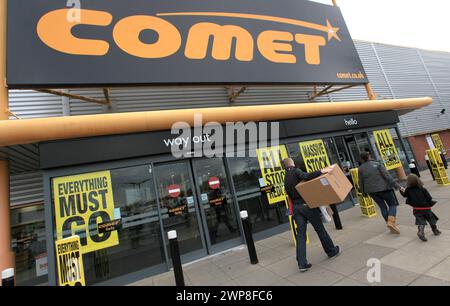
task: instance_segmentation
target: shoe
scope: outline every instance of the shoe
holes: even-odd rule
[[[300,272],[301,272],[303,273],[308,271],[312,266],[312,264],[306,264],[305,266],[301,267],[299,267]]]
[[[420,240],[425,241],[423,242],[427,242],[428,241],[426,237],[425,236],[424,230],[425,226],[419,226],[419,230],[417,234]]]
[[[330,255],[328,256],[330,260],[331,259],[334,258],[340,255],[340,247],[338,246],[336,246],[336,250],[335,254],[330,256]]]
[[[437,226],[433,226],[432,229],[434,235],[436,236],[440,236],[442,234],[441,231],[438,230]]]
[[[400,234],[400,231],[396,224],[395,225],[396,220],[395,216],[389,216],[388,218],[387,225],[388,229],[394,234]]]

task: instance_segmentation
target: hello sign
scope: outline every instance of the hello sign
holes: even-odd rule
[[[81,0],[80,8],[66,7],[67,1],[43,0],[36,1],[22,0],[8,1],[8,65],[7,82],[10,88],[90,86],[221,84],[362,84],[368,82],[359,58],[340,11],[337,7],[301,0],[245,0],[235,1],[213,0]]]

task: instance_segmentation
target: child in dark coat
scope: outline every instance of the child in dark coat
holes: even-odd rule
[[[406,198],[406,204],[407,204],[413,207],[413,213],[416,219],[416,224],[418,227],[418,237],[423,241],[427,241],[427,239],[424,232],[425,226],[429,223],[435,236],[439,236],[441,233],[438,229],[436,224],[439,219],[431,210],[432,206],[436,203],[432,198],[432,197],[425,187],[424,189],[422,182],[416,174],[410,174],[407,179],[407,189],[402,188],[400,191],[401,195]]]

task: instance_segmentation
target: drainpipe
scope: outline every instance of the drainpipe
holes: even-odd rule
[[[9,165],[8,161],[0,156],[0,272],[9,268],[14,268],[14,255],[11,249],[10,213],[9,192]],[[7,0],[0,0],[0,120],[8,120],[9,118],[8,89],[6,86],[6,27],[7,5]]]

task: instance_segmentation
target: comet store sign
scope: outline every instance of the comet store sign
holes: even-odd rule
[[[257,154],[260,167],[265,186],[273,186],[267,194],[269,204],[274,204],[280,202],[285,202],[287,197],[285,193],[284,187],[284,183],[285,171],[282,166],[281,161],[288,157],[287,152],[285,146],[275,146],[277,147],[263,148],[257,150]]]
[[[56,258],[58,270],[59,286],[85,286],[85,282],[84,273],[83,263],[81,251],[81,245],[79,236],[73,236],[68,238],[56,241],[56,252],[57,258]]]
[[[387,170],[395,169],[402,166],[398,153],[391,135],[389,129],[374,131],[375,140],[377,147],[385,166]]]
[[[306,168],[307,172],[313,172],[318,171],[327,167],[330,166],[330,163],[326,148],[323,140],[319,139],[320,140],[316,140],[305,142],[299,143],[300,148],[301,152]]]
[[[98,233],[98,224],[108,222],[114,219],[114,201],[111,183],[111,176],[109,171],[96,172],[57,178],[53,179],[53,191],[55,214],[57,240],[76,235],[80,236],[81,251],[83,254],[117,245],[119,244],[117,231]]]

